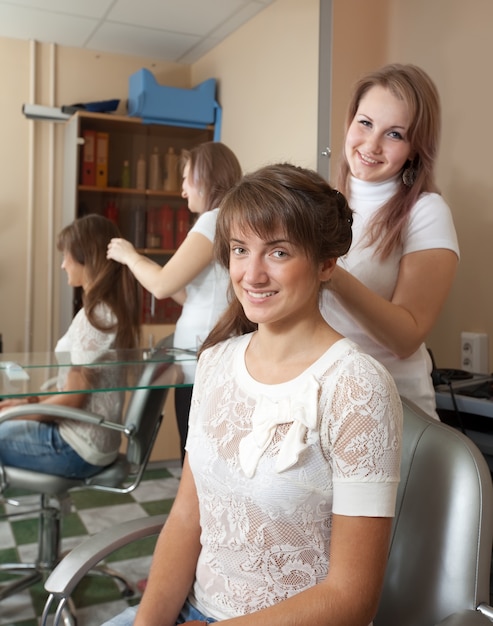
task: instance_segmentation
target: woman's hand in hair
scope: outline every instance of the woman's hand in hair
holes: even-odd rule
[[[107,252],[107,258],[126,265],[131,269],[138,261],[141,257],[130,242],[121,238],[113,238],[108,245]]]

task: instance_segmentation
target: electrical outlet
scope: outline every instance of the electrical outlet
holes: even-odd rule
[[[487,333],[461,332],[461,368],[472,373],[483,374],[488,374],[489,369],[488,362],[488,337]]]

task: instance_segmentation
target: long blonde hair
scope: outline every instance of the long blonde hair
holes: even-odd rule
[[[401,243],[402,231],[408,219],[411,209],[423,192],[438,192],[434,180],[434,168],[439,144],[441,121],[441,113],[439,95],[435,85],[426,72],[414,65],[390,64],[365,76],[356,83],[348,106],[345,127],[346,133],[354,118],[361,100],[370,89],[378,85],[387,89],[396,97],[406,103],[409,109],[411,123],[407,134],[411,149],[411,153],[415,155],[412,162],[407,161],[402,169],[412,166],[415,176],[414,183],[409,187],[401,180],[397,191],[391,199],[379,209],[369,227],[368,246],[377,242],[377,254],[384,260]],[[345,153],[343,155],[337,183],[339,189],[350,198],[350,169]]]

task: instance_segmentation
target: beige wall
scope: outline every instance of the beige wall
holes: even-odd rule
[[[492,136],[487,108],[492,97],[489,62],[493,55],[490,26],[493,21],[493,4],[488,0],[473,0],[472,4],[457,0],[371,0],[334,0],[333,103],[331,119],[334,166],[342,141],[343,113],[350,85],[362,72],[388,61],[414,62],[423,66],[436,81],[443,99],[443,137],[438,169],[438,182],[453,212],[461,243],[462,259],[455,286],[429,342],[440,366],[459,366],[459,331],[483,331],[493,336],[492,303],[489,275],[482,272],[492,266],[491,148]],[[213,75],[219,80],[219,98],[224,110],[222,139],[237,153],[246,171],[273,160],[291,160],[314,168],[316,161],[318,18],[319,0],[278,0],[190,68],[121,56],[113,56],[66,48],[56,48],[56,104],[112,97],[126,98],[128,75],[143,66],[151,68],[161,82],[177,86],[193,85]],[[4,148],[0,153],[1,190],[0,201],[0,330],[4,335],[4,350],[23,350],[26,309],[26,287],[28,191],[29,124],[20,113],[21,104],[29,99],[29,43],[0,38],[0,130]],[[36,124],[35,221],[35,300],[33,310],[35,325],[34,348],[45,349],[48,305],[45,300],[49,233],[58,228],[61,192],[60,165],[63,157],[60,126],[54,132],[56,173],[54,218],[49,218],[49,190],[47,186],[49,125]],[[37,46],[39,63],[37,103],[49,98],[49,46]]]
[[[245,171],[249,171],[269,162],[290,161],[308,167],[316,168],[318,61],[318,26],[319,0],[278,0],[192,66],[192,82],[196,84],[208,77],[215,76],[219,83],[219,97],[223,110],[222,140],[236,153]]]
[[[461,261],[455,285],[439,321],[428,342],[437,355],[438,365],[442,367],[453,366],[458,367],[460,363],[460,331],[487,332],[490,338],[490,372],[493,367],[493,292],[490,271],[493,266],[493,161],[491,153],[493,142],[493,126],[490,122],[493,85],[491,78],[493,3],[488,0],[473,0],[467,3],[457,0],[415,0],[411,3],[400,0],[389,4],[392,8],[389,25],[389,57],[397,61],[417,63],[425,68],[436,82],[442,98],[443,120],[441,150],[438,165],[438,182],[442,192],[452,209],[461,247]]]

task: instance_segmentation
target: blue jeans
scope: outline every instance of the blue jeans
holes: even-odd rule
[[[201,612],[196,609],[187,601],[181,611],[176,622],[177,625],[190,621],[199,620],[209,623],[213,623],[218,621],[212,618],[205,617]],[[103,624],[102,626],[132,626],[138,609],[138,605],[130,607],[118,615]]]
[[[90,464],[83,459],[61,438],[58,427],[55,423],[46,423],[29,420],[8,420],[0,424],[0,464],[62,476],[69,478],[85,478],[93,475],[100,471],[101,467]]]

